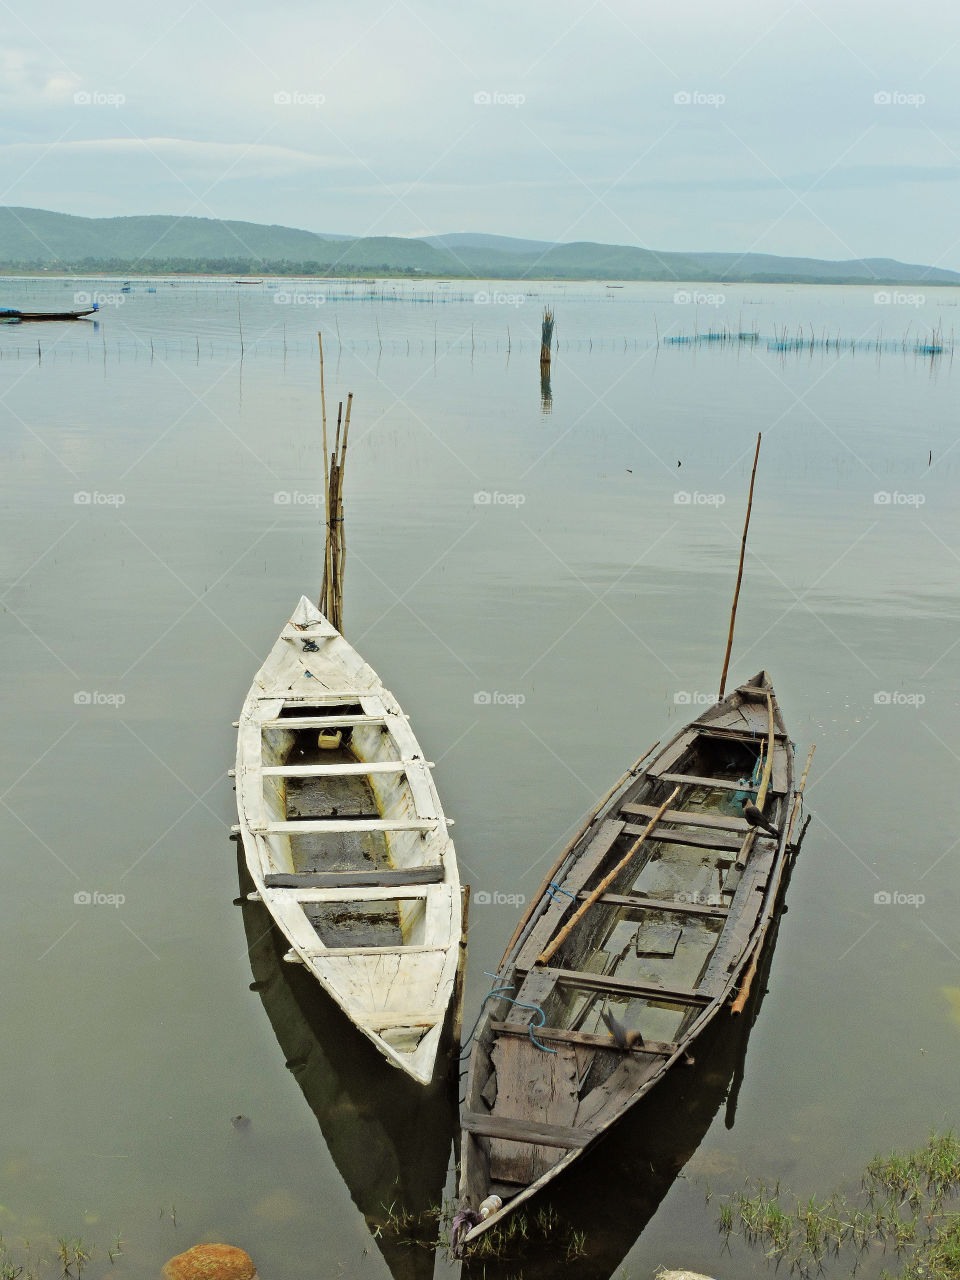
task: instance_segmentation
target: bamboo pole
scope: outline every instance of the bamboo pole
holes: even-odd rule
[[[792,842],[792,837],[797,818],[798,818],[802,802],[802,797],[815,750],[817,744],[813,744],[810,749],[801,778],[800,784],[795,794],[794,805],[787,833],[787,841],[788,847]]]
[[[679,794],[681,788],[678,783],[667,799],[659,808],[642,833],[624,856],[583,902],[565,926],[539,956],[536,963],[546,965],[569,935],[572,930],[587,911],[597,900],[632,859],[655,828],[658,822]]]
[[[758,967],[770,921],[773,915],[772,911],[759,932],[754,952],[741,984],[740,991],[731,1006],[731,1015],[738,1015],[742,1013],[749,998],[750,992]],[[795,794],[793,809],[787,831],[786,845],[789,846],[794,825],[799,811],[803,793],[816,746],[814,743],[810,750],[798,789]],[[786,858],[781,860],[777,886],[777,894]]]
[[[751,475],[746,515],[741,543],[738,572],[731,612],[729,630],[719,691],[719,698],[723,699],[732,646],[737,609],[742,579],[747,538],[751,514],[755,480],[762,435],[759,431]]]
[[[318,331],[318,339],[320,355],[321,404],[322,420],[322,437],[324,461],[325,522],[326,522],[325,552],[323,584],[319,605],[320,611],[326,613],[328,586],[332,578],[331,565],[331,549],[329,537],[330,508],[329,497],[329,471],[326,411],[322,333]]]
[[[768,712],[768,736],[766,742],[766,755],[755,802],[758,808],[762,811],[764,806],[772,772],[773,755],[775,746],[775,730],[772,695],[768,692],[766,696]],[[757,837],[757,828],[751,826],[735,863],[739,869],[745,866]],[[763,744],[761,744],[761,755],[763,751]]]
[[[450,1056],[454,1062],[459,1062],[462,1037],[465,976],[468,942],[469,920],[470,886],[465,884],[461,889],[461,930],[458,951],[458,961],[453,992],[453,1016],[451,1034]]]

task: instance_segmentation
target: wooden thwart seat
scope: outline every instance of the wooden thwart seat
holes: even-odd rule
[[[729,907],[689,901],[649,898],[637,895],[624,895],[605,893],[597,901],[602,904],[691,915],[701,915],[723,917],[729,916]],[[583,900],[590,895],[583,889],[577,897]]]
[[[444,868],[440,863],[417,867],[368,869],[352,871],[342,870],[297,872],[291,873],[269,873],[264,876],[264,883],[266,888],[316,888],[377,887],[416,885],[423,885],[443,882]]]
[[[623,995],[655,1002],[703,1005],[710,1003],[709,997],[691,989],[683,988],[664,988],[655,985],[588,971],[570,970],[543,966],[536,971],[552,978],[558,983],[611,995]]]
[[[486,1115],[468,1110],[461,1115],[461,1128],[465,1131],[486,1137],[565,1149],[584,1148],[597,1134],[598,1130],[537,1123],[523,1119],[503,1117],[493,1114]]]
[[[669,826],[659,825],[650,833],[649,841],[691,846],[707,849],[739,851],[742,845],[742,839],[734,834],[708,831],[698,832],[679,829]],[[623,827],[624,834],[635,836],[641,835],[645,829],[644,825],[628,824]],[[744,839],[749,829],[745,828],[743,834]]]
[[[745,833],[749,829],[745,819],[739,817],[716,814],[708,814],[695,811],[668,809],[659,817],[662,823],[683,823],[700,827],[728,831],[739,831]],[[652,818],[659,812],[656,806],[645,804],[624,804],[619,812],[632,816]]]
[[[283,832],[298,833],[333,833],[375,831],[431,831],[437,828],[439,820],[412,820],[364,819],[354,820],[338,818],[330,819],[287,820],[267,823],[261,826],[250,823],[250,831],[257,834],[278,834]]]
[[[586,1046],[612,1049],[619,1053],[625,1052],[616,1046],[610,1036],[579,1032],[547,1027],[536,1027],[534,1033],[538,1040],[557,1042],[578,1046]],[[679,1047],[674,1043],[648,1040],[626,1052],[669,1057],[673,1056]],[[493,1020],[490,1025],[495,1034],[529,1037],[529,1029],[528,1024],[505,1022]]]
[[[295,777],[320,777],[327,776],[364,775],[376,773],[401,773],[409,768],[428,767],[427,762],[418,761],[388,761],[365,763],[346,763],[274,766],[265,766],[260,770],[263,776]]]

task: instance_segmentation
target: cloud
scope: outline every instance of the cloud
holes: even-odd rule
[[[85,159],[97,158],[107,161],[134,157],[146,160],[161,168],[166,166],[177,171],[201,173],[207,180],[215,180],[219,174],[228,171],[232,179],[274,178],[307,172],[359,166],[361,161],[346,157],[332,157],[290,148],[259,143],[209,142],[171,137],[107,137],[95,139],[68,139],[47,143],[19,142],[0,144],[0,164],[5,160],[26,164],[46,156],[66,161],[72,157]]]

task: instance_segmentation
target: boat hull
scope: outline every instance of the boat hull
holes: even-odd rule
[[[499,1195],[504,1205],[465,1235],[469,1244],[554,1181],[678,1065],[688,1061],[698,1039],[731,999],[762,944],[788,859],[789,810],[793,794],[793,752],[769,678],[762,672],[676,734],[642,770],[637,765],[617,784],[554,866],[507,947],[472,1047],[465,1099],[460,1208],[475,1213],[488,1195]],[[754,828],[745,820],[740,800],[760,799],[774,832]]]
[[[290,943],[289,960],[302,964],[389,1061],[423,1084],[431,1081],[457,970],[462,910],[455,854],[429,766],[397,702],[368,665],[307,599],[303,597],[250,688],[239,722],[236,779],[240,835],[255,890]]]

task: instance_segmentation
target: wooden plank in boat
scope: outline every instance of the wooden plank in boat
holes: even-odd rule
[[[473,1112],[464,1112],[461,1116],[461,1128],[467,1132],[494,1138],[510,1139],[515,1142],[530,1143],[568,1149],[585,1147],[596,1135],[596,1131],[564,1126],[547,1125]],[[497,1180],[518,1185],[528,1185],[526,1178],[508,1178],[499,1172]]]
[[[423,762],[383,761],[366,763],[341,763],[326,765],[317,764],[303,765],[265,766],[260,770],[263,776],[295,777],[316,777],[346,775],[363,775],[375,773],[392,773],[403,772],[412,764],[419,764]]]
[[[742,840],[733,834],[688,831],[668,826],[656,826],[648,839],[652,842],[659,842],[696,847],[707,849],[738,851],[742,845]],[[638,836],[646,830],[645,826],[627,823],[624,827],[624,834]]]
[[[640,1054],[670,1057],[678,1050],[679,1045],[669,1042],[647,1041],[642,1045],[626,1051],[617,1048],[610,1036],[572,1031],[549,1027],[535,1029],[537,1039],[547,1042],[560,1042],[573,1045],[607,1049],[618,1053],[625,1052]],[[513,1035],[529,1038],[529,1028],[525,1023],[492,1021],[491,1028],[496,1035]]]
[[[496,1073],[497,1093],[495,1109],[490,1118],[495,1122],[511,1122],[523,1136],[509,1138],[510,1126],[499,1134],[486,1133],[490,1143],[490,1174],[492,1178],[529,1182],[539,1177],[556,1163],[556,1147],[567,1147],[578,1104],[577,1090],[578,1080],[576,1055],[572,1047],[561,1044],[554,1053],[536,1049],[529,1040],[501,1037],[492,1045],[491,1056]],[[561,1141],[537,1142],[537,1130],[562,1135]]]
[[[659,773],[655,775],[663,782],[685,784],[695,787],[735,791],[751,789],[756,791],[757,787],[744,786],[742,782],[719,779],[695,775],[675,773]]]
[[[748,825],[745,819],[733,816],[672,809],[668,809],[661,816],[660,821],[667,823],[683,823],[706,828],[747,833]],[[633,816],[651,818],[659,812],[658,807],[644,804],[624,804],[620,812]]]
[[[344,727],[367,724],[371,725],[387,723],[388,718],[387,714],[366,715],[357,714],[353,715],[305,716],[291,716],[266,719],[259,722],[265,728],[311,728]]]
[[[549,968],[545,967],[542,972],[553,977],[556,982],[611,995],[621,994],[654,1002],[689,1004],[708,1004],[710,999],[700,991],[684,988],[665,988],[651,984],[636,982],[611,975],[603,975],[588,971]]]
[[[437,828],[439,820],[407,820],[365,819],[361,820],[337,819],[310,819],[272,822],[259,826],[250,823],[249,831],[259,834],[334,832],[389,831],[431,831]]]
[[[623,895],[608,893],[601,896],[598,901],[604,904],[632,908],[672,912],[680,914],[725,917],[729,914],[729,908],[721,905],[712,905],[706,903],[648,898],[637,895]],[[578,895],[581,900],[589,895],[585,890]]]
[[[372,869],[352,871],[345,870],[317,871],[298,873],[268,873],[263,877],[266,888],[343,888],[367,886],[418,885],[437,883],[444,879],[445,871],[441,863],[417,867]]]

